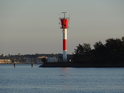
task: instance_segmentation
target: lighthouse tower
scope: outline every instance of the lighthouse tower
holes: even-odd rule
[[[67,53],[68,43],[67,45],[68,42],[67,37],[67,33],[69,26],[69,18],[68,18],[65,16],[66,12],[61,12],[65,15],[64,16],[63,18],[60,18],[61,23],[61,27],[63,35],[63,61],[66,62],[67,62]]]

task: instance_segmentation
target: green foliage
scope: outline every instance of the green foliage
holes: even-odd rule
[[[124,42],[124,35],[122,38],[122,42]]]
[[[98,43],[97,41],[94,45],[95,50],[101,50],[106,47],[102,44],[102,42],[100,40]]]
[[[101,41],[100,43],[100,41],[95,43],[94,45],[94,49],[91,49],[90,44],[82,44],[84,45],[79,44],[75,50],[75,54],[73,56],[73,62],[78,62],[83,63],[87,62],[91,63],[94,62],[94,64],[105,65],[117,65],[119,64],[124,65],[124,37],[121,38],[123,39],[107,39],[104,45]]]
[[[75,54],[82,55],[83,55],[89,52],[90,50],[91,52],[91,49],[90,44],[88,44],[84,43],[83,45],[79,44],[75,50]]]

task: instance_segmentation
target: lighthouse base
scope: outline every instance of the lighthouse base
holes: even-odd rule
[[[63,62],[67,62],[67,51],[63,51]]]

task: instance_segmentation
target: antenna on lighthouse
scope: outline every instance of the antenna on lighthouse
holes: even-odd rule
[[[60,12],[64,14],[64,19],[66,17],[66,13],[68,12]]]

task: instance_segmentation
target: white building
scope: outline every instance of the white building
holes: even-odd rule
[[[12,63],[10,59],[0,59],[0,64],[7,64]]]
[[[51,57],[49,57],[47,58],[47,62],[58,62],[58,58],[55,56]]]

